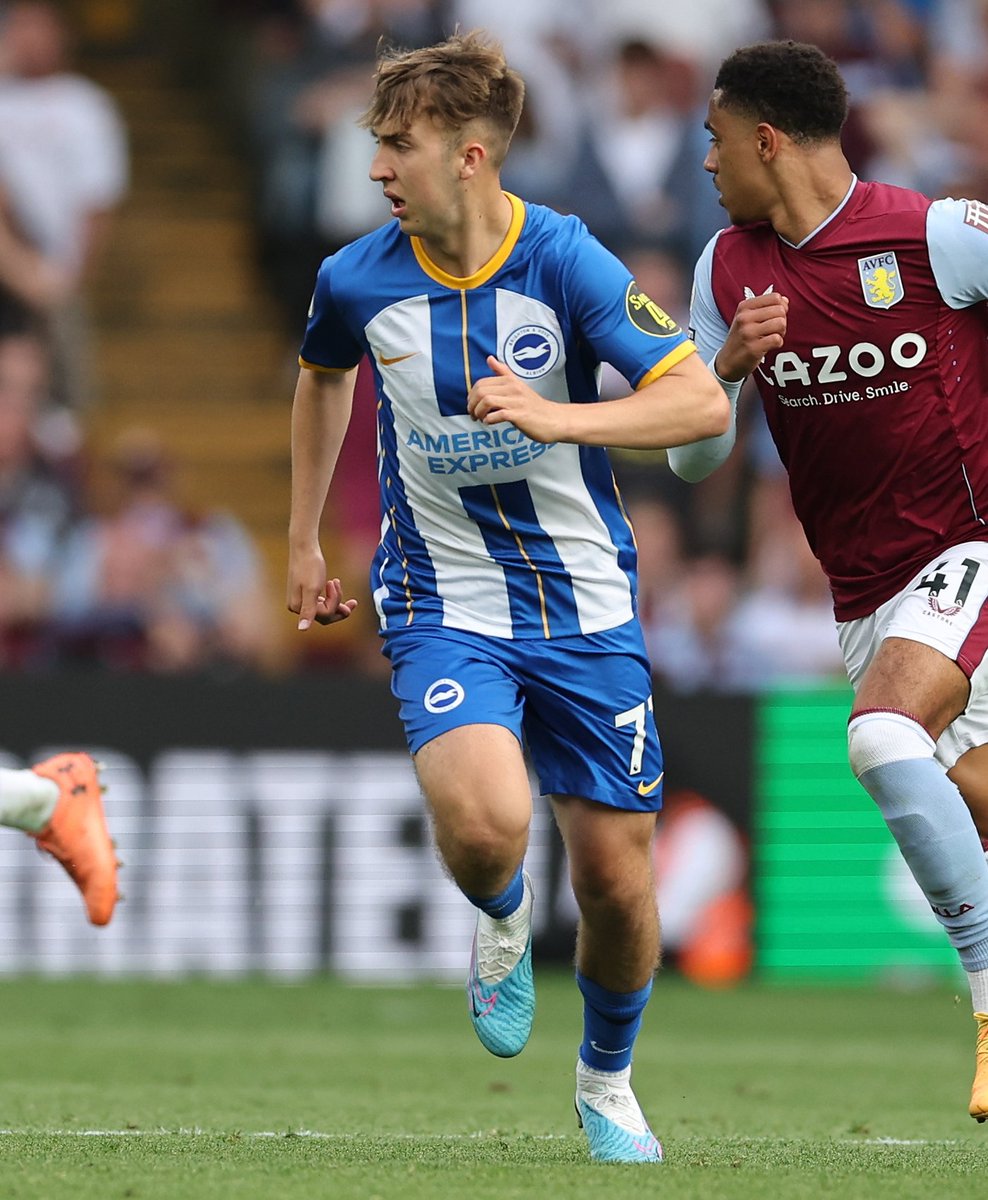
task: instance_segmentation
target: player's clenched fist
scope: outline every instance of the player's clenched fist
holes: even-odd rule
[[[767,354],[783,347],[787,326],[788,298],[775,292],[747,298],[739,303],[726,340],[716,357],[715,370],[722,379],[729,381],[741,380],[751,373]]]

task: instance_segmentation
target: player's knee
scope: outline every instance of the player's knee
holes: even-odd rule
[[[457,878],[461,871],[500,874],[506,865],[516,863],[524,856],[528,837],[528,822],[521,817],[510,818],[506,815],[473,811],[457,813],[454,819],[448,814],[436,815],[435,826],[436,841],[444,861]]]
[[[936,743],[916,720],[904,713],[877,711],[854,716],[848,724],[848,758],[856,779],[875,768],[910,759],[933,758]]]
[[[594,908],[618,911],[637,908],[641,904],[643,895],[654,896],[654,880],[649,862],[642,862],[639,869],[629,870],[627,860],[616,857],[586,856],[571,864],[571,881],[574,893],[581,911]]]

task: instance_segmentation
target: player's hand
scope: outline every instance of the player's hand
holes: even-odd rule
[[[788,297],[773,292],[741,300],[738,306],[726,340],[716,357],[715,370],[722,379],[729,381],[741,381],[758,366],[767,354],[777,350],[783,346],[787,329]]]
[[[493,375],[476,380],[467,397],[467,410],[474,419],[488,425],[510,422],[536,442],[550,443],[560,440],[562,412],[564,407],[544,398],[517,376],[502,362],[492,355],[486,359]]]
[[[344,600],[340,580],[325,578],[325,566],[321,555],[313,555],[307,571],[301,570],[293,559],[290,565],[287,606],[290,611],[299,615],[298,630],[303,631],[309,629],[313,621],[320,624],[331,624],[346,619],[357,606],[357,599]]]

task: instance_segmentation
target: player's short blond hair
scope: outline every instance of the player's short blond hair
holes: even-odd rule
[[[424,115],[452,134],[458,134],[466,125],[479,120],[487,126],[488,149],[495,166],[500,166],[521,115],[526,85],[519,74],[507,65],[502,47],[478,32],[452,36],[440,43],[411,51],[385,50],[377,62],[374,97],[358,123],[372,130],[406,128],[418,117]]]

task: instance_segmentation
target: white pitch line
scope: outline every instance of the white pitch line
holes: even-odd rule
[[[277,1131],[206,1130],[197,1128],[159,1129],[24,1129],[2,1128],[0,1136],[41,1136],[73,1138],[102,1137],[215,1137],[249,1139],[289,1139],[296,1138],[340,1141],[362,1139],[368,1135],[361,1133],[335,1133],[303,1129],[299,1130]],[[489,1131],[472,1133],[426,1134],[391,1133],[379,1135],[398,1140],[425,1141],[474,1140],[486,1138],[504,1138],[514,1136]],[[572,1135],[532,1135],[531,1140],[562,1140]]]
[[[365,1133],[337,1133],[304,1129],[281,1131],[204,1130],[199,1128],[157,1129],[24,1129],[0,1128],[0,1137],[17,1136],[41,1136],[72,1138],[104,1137],[117,1138],[162,1137],[234,1137],[246,1140],[275,1139],[289,1140],[293,1138],[334,1141],[354,1140],[367,1137]],[[400,1133],[380,1134],[396,1140],[421,1141],[465,1141],[493,1138],[504,1140],[522,1136],[527,1140],[565,1140],[577,1134],[510,1135],[492,1131],[480,1131],[472,1133],[448,1133],[418,1134]],[[876,1146],[911,1147],[948,1146],[960,1144],[957,1139],[901,1139],[890,1137],[833,1139],[831,1144],[854,1146]],[[821,1139],[756,1136],[740,1135],[716,1139],[731,1144],[817,1144]],[[673,1140],[681,1145],[710,1139],[687,1137]]]

